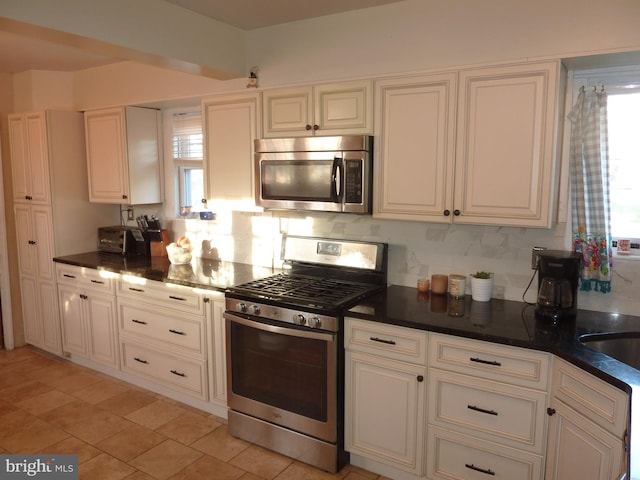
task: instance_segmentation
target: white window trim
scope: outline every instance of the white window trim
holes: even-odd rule
[[[166,109],[162,111],[163,123],[163,131],[165,178],[165,197],[164,214],[165,218],[182,218],[179,216],[180,206],[180,194],[179,179],[175,172],[176,163],[173,158],[173,123],[172,118],[174,114],[178,113],[197,112],[201,111],[199,106],[190,107]],[[202,205],[195,205],[194,208],[200,208]]]

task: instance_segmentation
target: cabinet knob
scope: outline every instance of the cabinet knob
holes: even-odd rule
[[[309,131],[312,129],[312,126],[307,124],[305,127],[306,130]]]
[[[314,125],[313,128],[314,131],[316,131],[320,129],[321,128],[317,125]]]
[[[443,213],[444,215],[445,216],[450,216],[451,213],[450,210],[446,209],[446,211],[445,209]]]
[[[461,213],[460,210],[456,209],[454,211],[454,216],[460,216]]]
[[[422,375],[418,375],[417,377],[417,381],[421,383],[422,382],[424,381],[424,376]]]
[[[549,407],[548,409],[547,407],[547,414],[550,416],[552,416],[556,414],[556,410],[553,408]]]
[[[125,194],[123,194],[122,197],[122,199],[126,199],[129,197]]]

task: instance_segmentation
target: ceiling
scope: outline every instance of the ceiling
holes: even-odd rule
[[[244,30],[248,30],[300,20],[393,3],[401,0],[222,0],[164,0],[170,3],[234,26]],[[70,72],[117,62],[125,59],[99,55],[82,49],[33,38],[27,36],[0,30],[0,73],[17,73],[29,70],[50,70]]]

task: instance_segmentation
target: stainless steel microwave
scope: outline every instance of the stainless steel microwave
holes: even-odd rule
[[[303,210],[370,214],[372,201],[372,157],[373,137],[359,135],[343,136],[261,139],[255,140],[255,193],[256,205],[269,209]]]

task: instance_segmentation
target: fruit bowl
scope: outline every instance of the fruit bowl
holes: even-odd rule
[[[170,243],[166,248],[168,257],[171,264],[178,265],[189,264],[192,259],[192,253],[193,247],[190,245],[179,246],[174,243]]]

